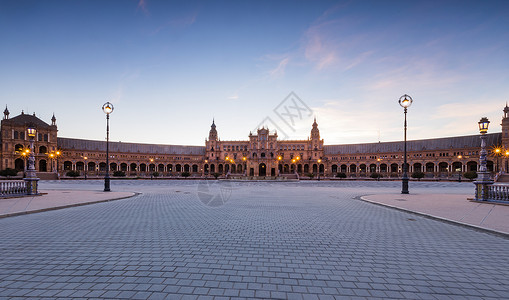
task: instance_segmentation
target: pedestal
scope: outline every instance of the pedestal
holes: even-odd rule
[[[39,178],[25,178],[24,181],[26,182],[27,190],[27,194],[30,195],[38,195],[38,184]]]

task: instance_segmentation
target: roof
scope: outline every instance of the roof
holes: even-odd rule
[[[480,135],[470,135],[468,136],[464,136],[428,139],[407,141],[407,151],[443,150],[469,148],[473,148],[480,147]],[[343,154],[370,153],[391,153],[404,151],[404,141],[398,141],[396,142],[386,142],[372,143],[356,144],[334,145],[324,145],[324,154],[328,155]],[[489,134],[486,134],[486,141],[487,147],[501,144],[502,133],[493,133]]]
[[[113,142],[109,141],[109,151],[120,153],[131,153],[154,154],[167,154],[190,155],[205,155],[205,146],[192,146],[170,145],[146,144],[135,143]],[[80,139],[58,137],[58,147],[64,150],[68,149],[86,151],[106,151],[106,141],[100,141]]]
[[[34,115],[31,115],[23,113],[19,115],[9,119],[2,120],[2,123],[7,124],[15,125],[26,126],[31,123],[35,125],[37,129],[38,128],[47,128],[51,127],[51,126]]]

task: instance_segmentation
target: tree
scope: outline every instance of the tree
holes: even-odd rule
[[[5,169],[0,171],[0,176],[10,177],[11,176],[16,176],[18,172],[17,170],[9,168],[7,168]]]
[[[114,177],[125,177],[126,175],[124,171],[114,171],[113,174]]]
[[[80,176],[80,175],[79,171],[78,171],[70,170],[72,171],[68,171],[66,174],[66,176],[75,178],[76,177]]]
[[[345,173],[341,172],[337,173],[336,177],[339,178],[347,178],[347,175]]]
[[[411,177],[417,179],[419,182],[420,180],[420,179],[425,177],[425,173],[421,172],[413,172],[411,175]]]
[[[472,180],[478,177],[478,176],[477,172],[473,171],[468,171],[470,172],[466,172],[462,175],[466,178],[470,180]]]

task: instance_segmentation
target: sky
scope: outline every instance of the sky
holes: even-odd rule
[[[21,113],[34,113],[47,123],[55,113],[60,137],[102,140],[106,139],[106,118],[100,107],[106,102],[113,102],[114,110],[110,117],[110,141],[189,145],[203,145],[214,119],[221,140],[247,140],[250,133],[263,126],[276,130],[280,139],[307,139],[315,117],[325,144],[346,144],[403,140],[404,112],[397,100],[406,93],[414,100],[407,113],[408,140],[478,134],[478,121],[482,116],[491,119],[490,132],[499,132],[503,108],[509,100],[509,1],[158,1],[153,0],[83,1],[8,1],[0,0],[0,98],[13,117]]]

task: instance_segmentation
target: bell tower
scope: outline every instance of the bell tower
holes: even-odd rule
[[[503,110],[504,114],[501,125],[502,129],[502,147],[505,149],[509,149],[509,107],[507,103]]]

